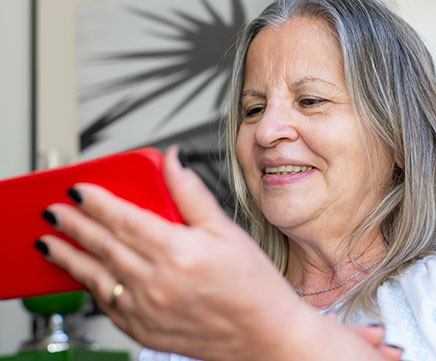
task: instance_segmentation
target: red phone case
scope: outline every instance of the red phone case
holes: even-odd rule
[[[42,212],[52,203],[73,203],[67,195],[67,190],[80,181],[101,185],[116,195],[152,211],[173,222],[184,223],[171,197],[163,178],[162,170],[163,156],[154,148],[144,148],[138,150],[117,154],[75,165],[52,170],[38,172],[20,177],[0,181],[0,198],[2,202],[2,210],[0,214],[0,242],[1,246],[0,277],[0,299],[22,298],[84,289],[82,286],[64,271],[45,260],[44,256],[34,248],[34,243],[43,234],[55,234],[77,246],[76,242],[53,229],[42,217]]]

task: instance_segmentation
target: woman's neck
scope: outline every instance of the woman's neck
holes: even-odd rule
[[[334,242],[323,242],[320,246],[316,246],[312,243],[295,242],[289,239],[289,253],[288,268],[285,275],[294,289],[299,291],[306,302],[319,309],[324,309],[329,307],[343,295],[367,276],[375,266],[374,264],[382,259],[386,251],[382,236],[379,232],[377,236],[369,237],[351,250],[347,246],[340,250],[337,242],[335,247],[330,247]],[[317,291],[324,291],[317,294],[306,295]]]

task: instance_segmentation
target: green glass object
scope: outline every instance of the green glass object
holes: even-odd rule
[[[129,353],[122,351],[118,351],[96,350],[94,342],[81,335],[80,329],[76,329],[75,325],[68,322],[84,305],[90,301],[90,296],[87,292],[81,291],[67,293],[22,299],[24,307],[34,315],[36,328],[33,339],[28,341],[22,345],[21,352],[15,355],[0,357],[0,361],[129,361]]]
[[[90,299],[89,293],[82,291],[76,291],[67,293],[28,298],[22,300],[24,307],[35,316],[34,322],[35,328],[32,339],[22,344],[21,351],[25,352],[38,351],[48,351],[49,353],[66,351],[75,348],[87,348],[92,349],[93,345],[93,341],[82,335],[71,322],[73,315],[79,311]]]
[[[95,351],[78,348],[66,351],[51,353],[44,351],[21,352],[21,353],[12,356],[0,357],[0,361],[129,361],[129,356],[127,352]]]
[[[69,315],[77,312],[91,299],[88,293],[84,291],[76,291],[67,293],[44,296],[28,298],[22,300],[25,308],[37,316],[48,317],[54,314]]]

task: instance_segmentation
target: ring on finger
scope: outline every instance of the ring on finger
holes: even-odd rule
[[[114,308],[115,307],[117,306],[118,300],[123,294],[124,292],[124,287],[121,283],[117,283],[113,288],[111,293],[111,297],[109,303],[110,307]]]

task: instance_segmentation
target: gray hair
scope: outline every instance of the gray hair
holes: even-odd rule
[[[264,10],[262,14],[247,25],[241,34],[237,48],[228,100],[229,115],[226,126],[228,171],[235,191],[237,217],[269,256],[282,274],[286,271],[289,247],[287,237],[267,221],[253,200],[244,180],[242,170],[237,160],[235,148],[238,131],[241,121],[241,94],[244,84],[246,56],[250,45],[256,35],[265,27],[282,25],[294,16],[320,19],[327,25],[342,51],[346,82],[360,126],[386,147],[396,161],[397,167],[392,170],[392,184],[384,197],[354,231],[350,238],[350,245],[377,229],[381,229],[387,249],[387,254],[372,274],[346,294],[340,301],[347,316],[359,307],[368,312],[376,312],[375,295],[379,285],[402,270],[408,264],[436,251],[436,237],[435,233],[436,217],[435,191],[436,167],[435,137],[436,127],[436,82],[433,60],[420,37],[408,24],[377,0],[278,0]]]

